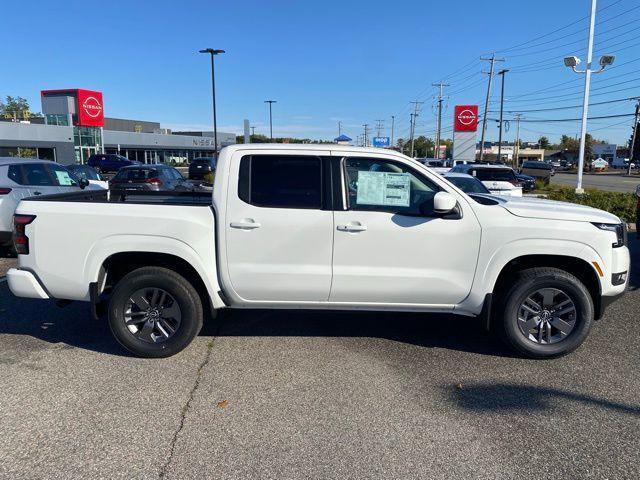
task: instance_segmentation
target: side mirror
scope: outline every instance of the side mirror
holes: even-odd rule
[[[79,187],[84,190],[90,183],[86,178],[82,177],[79,181]]]
[[[440,191],[435,194],[434,199],[434,212],[441,215],[446,214],[452,212],[455,208],[457,204],[457,200],[454,196],[447,192]]]

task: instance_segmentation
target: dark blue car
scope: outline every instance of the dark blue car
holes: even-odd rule
[[[141,164],[139,162],[130,160],[120,155],[114,154],[94,154],[89,157],[87,164],[94,168],[99,172],[115,172],[123,167]]]

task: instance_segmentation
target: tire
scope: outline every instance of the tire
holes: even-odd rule
[[[126,349],[137,356],[147,358],[164,358],[174,355],[186,348],[201,330],[203,322],[203,309],[200,297],[195,289],[188,280],[171,270],[159,267],[144,267],[135,270],[123,277],[116,285],[109,303],[108,314],[109,325],[116,340]]]
[[[511,348],[523,356],[538,359],[554,358],[568,354],[580,346],[587,336],[593,323],[594,309],[592,297],[586,287],[579,279],[567,272],[556,268],[531,268],[517,273],[509,283],[510,287],[497,303],[496,317],[503,316],[495,324],[502,340]],[[547,319],[546,327],[537,328],[536,325],[545,324],[539,319]],[[561,313],[573,306],[573,312]],[[538,311],[537,320],[535,315],[531,310]],[[550,298],[551,302],[544,302]]]

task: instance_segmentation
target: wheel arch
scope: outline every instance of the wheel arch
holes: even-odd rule
[[[203,278],[193,265],[183,258],[173,254],[158,252],[134,251],[123,251],[111,255],[104,260],[101,266],[99,277],[101,289],[115,286],[125,275],[141,267],[153,266],[166,268],[179,274],[192,284],[200,296],[206,314],[210,316],[215,312],[216,306]]]
[[[508,288],[509,282],[517,272],[530,268],[539,267],[545,267],[556,268],[567,272],[579,279],[585,285],[591,296],[596,314],[601,311],[600,307],[601,297],[601,286],[599,278],[594,266],[584,259],[579,257],[565,255],[545,254],[530,254],[516,257],[505,264],[500,271],[493,285],[492,292],[493,296],[497,296]]]

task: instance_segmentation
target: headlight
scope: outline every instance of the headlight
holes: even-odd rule
[[[617,239],[616,243],[612,244],[613,248],[623,247],[626,243],[627,238],[626,224],[624,223],[617,224],[597,223],[592,223],[593,225],[602,230],[610,231],[616,234]]]

